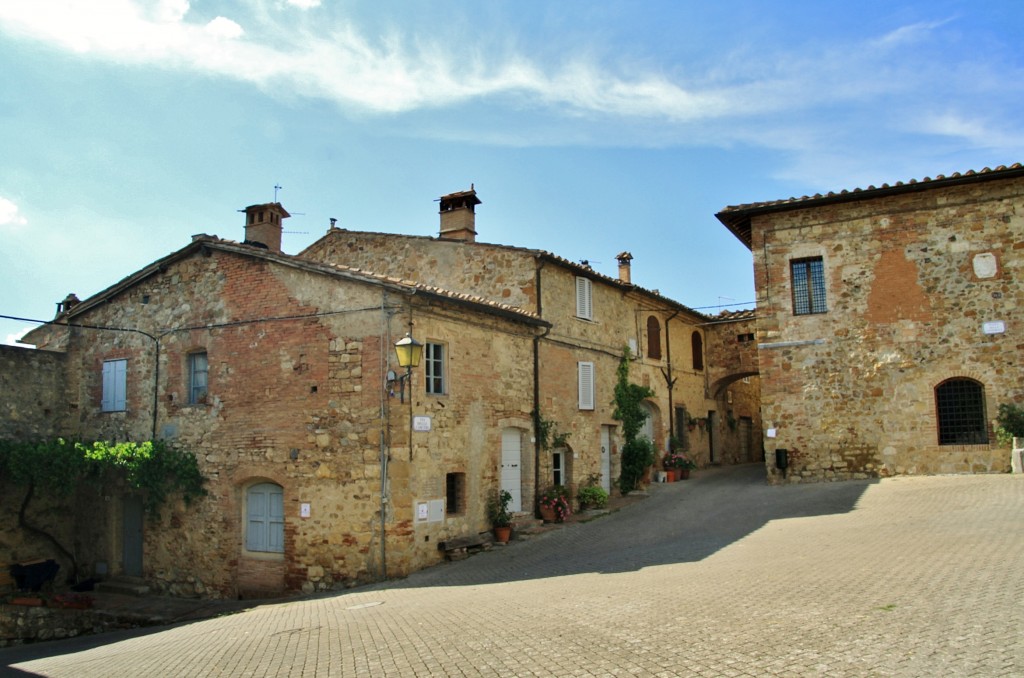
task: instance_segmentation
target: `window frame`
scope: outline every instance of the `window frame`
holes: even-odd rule
[[[661,327],[659,319],[653,315],[649,315],[647,321],[647,357],[651,359],[658,360],[662,359],[661,340]]]
[[[102,412],[122,412],[127,410],[127,382],[128,358],[105,359],[102,364],[101,377],[101,397],[100,407]]]
[[[578,410],[592,411],[595,409],[596,397],[595,390],[594,363],[591,361],[578,361]]]
[[[446,395],[448,391],[448,380],[446,359],[447,353],[446,344],[439,342],[428,342],[424,346],[424,383],[425,393],[429,395]],[[434,356],[435,352],[439,352],[441,356]]]
[[[276,483],[265,481],[250,485],[245,490],[244,512],[245,526],[244,547],[247,552],[255,554],[283,555],[285,551],[284,536],[285,517],[284,512],[284,488]],[[252,500],[257,493],[267,498],[267,510],[261,515],[252,515]],[[277,507],[272,497],[280,497],[280,512],[274,513]],[[258,524],[254,534],[254,523]]]
[[[698,330],[694,330],[691,335],[691,350],[692,366],[695,371],[704,371],[703,338],[701,334]]]
[[[552,484],[557,486],[560,485],[564,485],[565,475],[565,456],[562,452],[556,451],[552,451]]]
[[[191,405],[204,404],[207,402],[209,379],[208,381],[209,370],[208,353],[204,350],[190,352],[187,356],[187,366],[188,370],[187,379],[187,403]],[[201,355],[203,362],[202,370],[197,369],[197,362]],[[201,386],[198,382],[197,377],[201,374]]]
[[[790,274],[791,292],[794,315],[812,315],[828,313],[827,294],[823,256],[797,258],[790,260]],[[798,280],[798,270],[803,270],[803,278]],[[806,288],[806,298],[800,298]]]
[[[588,278],[584,276],[576,276],[575,282],[576,298],[576,317],[581,319],[593,321],[593,288],[592,281]]]
[[[467,507],[466,486],[466,474],[463,472],[448,472],[445,478],[445,512],[446,516],[458,516],[465,515]]]

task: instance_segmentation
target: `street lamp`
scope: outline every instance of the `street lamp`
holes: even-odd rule
[[[406,335],[395,343],[395,351],[399,366],[406,369],[405,374],[396,377],[393,373],[389,374],[390,381],[399,381],[401,403],[404,403],[404,393],[405,383],[411,376],[412,368],[418,367],[422,357],[423,345],[419,342],[412,338],[410,334],[406,332]]]

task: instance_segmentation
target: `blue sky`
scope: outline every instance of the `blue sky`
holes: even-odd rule
[[[694,307],[741,306],[754,299],[750,253],[713,217],[724,206],[859,187],[1024,161],[1024,3],[1015,2],[609,1],[367,2],[319,0],[3,0],[0,17],[0,314],[49,319],[68,291],[85,298],[204,233],[241,240],[244,206],[278,198],[294,216],[286,223],[283,250],[294,254],[326,232],[331,216],[348,229],[437,235],[437,197],[475,185],[482,203],[477,209],[478,240],[548,250],[614,276],[616,252],[633,253],[633,281]],[[9,343],[31,324],[0,319],[0,340]]]

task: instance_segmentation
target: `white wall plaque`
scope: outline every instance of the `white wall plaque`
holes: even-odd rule
[[[305,518],[309,518],[311,515],[311,505],[308,503],[302,503],[300,506],[300,517]]]
[[[415,416],[413,419],[413,430],[420,432],[427,432],[431,430],[431,416]]]
[[[776,436],[776,429],[774,428],[768,428],[766,432],[766,436],[769,438],[775,438]]]
[[[1000,320],[998,321],[989,321],[983,323],[983,332],[986,334],[1000,334],[1005,332],[1005,322]]]
[[[983,279],[995,277],[998,272],[998,264],[995,255],[991,253],[981,253],[974,256],[972,263],[974,272],[979,279]]]
[[[416,520],[419,522],[424,522],[428,520],[429,516],[429,504],[426,502],[417,502],[417,513]]]

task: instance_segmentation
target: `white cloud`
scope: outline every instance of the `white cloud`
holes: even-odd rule
[[[287,0],[287,4],[300,9],[310,9],[318,7],[321,5],[321,0]]]
[[[232,39],[241,37],[245,32],[239,24],[222,16],[218,16],[206,25],[205,30],[210,34],[218,37]]]
[[[19,343],[19,340],[35,327],[33,326],[28,326],[17,332],[8,334],[2,343],[6,345],[26,347],[27,345]]]
[[[19,207],[12,201],[4,197],[0,197],[0,226],[9,230],[13,230],[19,227],[27,225],[27,219],[19,214]]]
[[[1024,147],[1024,134],[1017,132],[1009,132],[999,128],[989,120],[973,117],[969,118],[953,112],[926,115],[920,120],[919,131],[942,136],[956,138],[978,148],[1007,149],[1019,149]]]
[[[164,22],[173,23],[180,22],[190,9],[190,4],[189,0],[160,0],[157,5],[155,13],[157,19]]]

